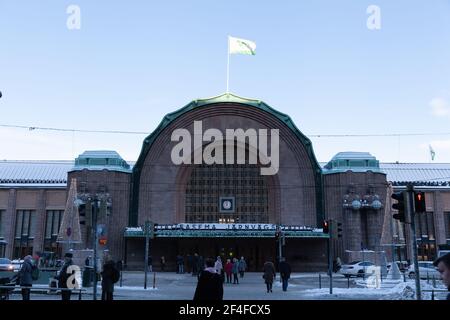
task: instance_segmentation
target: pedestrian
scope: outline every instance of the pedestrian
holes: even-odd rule
[[[67,282],[71,274],[72,274],[76,271],[74,269],[70,275],[68,272],[68,268],[74,263],[72,262],[73,254],[71,252],[65,254],[64,259],[64,263],[57,276],[58,282],[58,287],[62,289],[61,294],[62,300],[70,300],[71,296],[71,290],[68,290],[68,286]]]
[[[102,300],[113,300],[114,284],[118,281],[120,277],[120,273],[118,269],[116,268],[115,263],[113,260],[107,260],[103,266],[103,271],[101,272],[102,280],[101,284],[102,286]]]
[[[24,300],[30,300],[30,293],[32,285],[32,271],[33,267],[32,262],[32,255],[28,255],[24,257],[24,261],[18,274],[18,278],[19,284],[22,288],[21,291],[23,301]]]
[[[199,256],[198,263],[198,273],[197,275],[199,279],[201,273],[205,268],[205,262],[203,256]]]
[[[182,274],[184,273],[184,259],[182,255],[180,254],[176,257],[177,267],[177,273]]]
[[[230,259],[227,259],[227,261],[225,265],[225,271],[227,279],[227,283],[231,283],[232,273],[233,264]]]
[[[341,269],[342,263],[342,262],[339,256],[338,258],[337,256],[336,261],[336,271],[337,269],[336,273],[337,272]]]
[[[223,284],[224,280],[224,271],[222,261],[220,256],[217,256],[217,259],[214,266],[217,273],[221,276],[222,282]]]
[[[263,278],[264,278],[267,289],[267,293],[272,292],[272,288],[273,282],[276,276],[275,267],[271,259],[269,259],[264,263],[263,270]]]
[[[153,272],[152,267],[152,257],[150,254],[148,257],[148,270],[149,272]]]
[[[238,268],[240,275],[241,278],[245,277],[244,276],[244,274],[247,268],[247,264],[243,256],[242,256],[240,260],[239,261],[238,266],[239,264]]]
[[[160,261],[161,267],[161,271],[165,271],[165,267],[166,263],[165,258],[164,256],[161,256]]]
[[[88,267],[90,266],[91,262],[91,256],[87,256],[85,260],[85,266]]]
[[[233,258],[233,265],[232,269],[233,277],[233,284],[239,284],[239,280],[238,276],[239,270],[239,263],[237,259],[235,258]]]
[[[279,264],[279,269],[280,275],[282,282],[282,289],[283,291],[287,291],[288,283],[288,281],[290,277],[291,272],[291,268],[289,264],[286,261],[284,257],[282,257]]]
[[[439,258],[433,263],[439,272],[441,276],[441,278],[445,286],[447,287],[448,291],[450,291],[450,253],[446,253],[448,254],[444,255]],[[447,296],[446,300],[450,300],[450,292]]]
[[[213,258],[207,258],[205,261],[206,268],[201,272],[197,285],[194,296],[194,301],[209,300],[219,301],[223,300],[223,282],[220,275],[217,272]]]
[[[192,276],[197,276],[198,274],[198,260],[199,258],[197,253],[195,253],[192,260]]]

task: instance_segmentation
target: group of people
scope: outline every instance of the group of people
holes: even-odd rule
[[[73,254],[69,252],[64,255],[64,262],[61,268],[55,278],[58,283],[58,287],[61,291],[61,300],[70,300],[72,291],[74,288],[73,283],[74,279],[69,278],[76,273],[76,268],[70,269],[73,264]],[[114,261],[110,259],[106,259],[101,273],[102,300],[113,300],[114,284],[120,279],[120,266],[118,267]],[[24,261],[18,273],[17,280],[16,282],[22,287],[21,292],[23,300],[30,300],[30,293],[33,281],[33,280],[37,280],[34,275],[37,268],[38,268],[31,255],[24,256]],[[88,256],[85,261],[86,268],[90,265],[90,260]]]
[[[218,256],[215,262],[213,258],[206,259],[205,264],[205,268],[200,274],[194,296],[194,300],[223,300],[223,295],[224,273],[227,273],[227,283],[231,283],[231,274],[233,274],[235,283],[239,283],[238,272],[241,265],[242,269],[241,277],[244,277],[244,272],[246,269],[246,263],[243,257],[238,261],[235,257],[232,261],[228,258],[224,268],[220,256]],[[273,283],[276,277],[276,271],[274,263],[269,259],[263,264],[263,277],[268,293],[272,292]],[[290,265],[286,262],[284,258],[281,258],[279,265],[279,270],[282,283],[282,290],[287,292],[288,283],[291,273]]]

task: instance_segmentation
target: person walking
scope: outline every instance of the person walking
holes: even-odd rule
[[[153,272],[152,265],[152,257],[150,254],[148,257],[148,270],[149,272]]]
[[[64,289],[62,290],[61,291],[61,296],[62,300],[70,300],[71,296],[71,290],[67,290],[69,289],[67,283],[68,278],[75,272],[74,269],[70,275],[68,272],[68,268],[74,263],[72,262],[73,254],[69,252],[65,254],[64,259],[64,263],[58,274],[57,278],[58,280],[58,287]]]
[[[222,282],[223,284],[224,280],[224,271],[222,261],[220,256],[217,256],[217,259],[214,266],[217,273],[221,276]]]
[[[179,254],[176,259],[177,259],[177,273],[182,274],[184,274],[184,259],[183,255]]]
[[[202,301],[206,300],[213,301],[219,301],[223,300],[223,282],[220,275],[217,272],[213,258],[207,258],[205,261],[206,268],[202,271],[201,271],[200,275],[195,292],[193,300],[196,301]]]
[[[267,293],[272,292],[272,288],[273,282],[276,276],[275,266],[274,265],[272,261],[271,263],[271,259],[269,259],[264,263],[263,270],[263,278],[264,278],[267,289]]]
[[[32,255],[28,255],[24,257],[24,261],[18,274],[18,278],[20,286],[22,287],[21,292],[23,301],[24,300],[30,300],[30,289],[32,286],[32,271],[33,267],[32,262]]]
[[[161,256],[160,261],[161,267],[161,271],[165,271],[165,269],[166,261],[164,256]]]
[[[233,277],[233,284],[239,284],[239,279],[238,275],[239,269],[239,263],[237,259],[235,258],[233,258],[233,265],[232,269]]]
[[[227,279],[227,283],[231,283],[232,271],[232,269],[233,265],[230,259],[227,259],[227,261],[225,265],[225,271]]]
[[[238,268],[240,275],[241,278],[245,277],[244,276],[244,274],[247,269],[247,264],[243,256],[242,256],[238,263]]]
[[[283,291],[287,291],[288,283],[290,276],[291,272],[291,268],[289,264],[286,261],[284,257],[282,257],[279,264],[279,269],[280,275],[282,282],[282,289]]]
[[[113,300],[114,284],[118,281],[120,277],[120,273],[118,269],[117,269],[114,261],[112,260],[107,260],[103,266],[103,271],[101,272],[102,280],[101,284],[102,286],[102,300]]]

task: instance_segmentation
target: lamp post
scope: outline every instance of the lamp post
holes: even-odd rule
[[[89,200],[91,202],[92,208],[92,222],[94,235],[93,236],[93,256],[94,262],[93,266],[94,270],[94,274],[93,295],[93,300],[97,300],[97,271],[98,267],[97,258],[97,252],[98,246],[97,248],[98,236],[97,224],[98,222],[98,211],[97,209],[99,200],[95,197],[90,197]]]

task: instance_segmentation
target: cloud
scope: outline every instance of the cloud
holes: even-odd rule
[[[450,115],[450,107],[448,102],[442,98],[433,98],[429,103],[432,109],[432,114],[436,116],[441,117]]]

